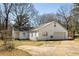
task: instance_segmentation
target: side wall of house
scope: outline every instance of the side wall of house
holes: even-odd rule
[[[49,40],[51,35],[52,37],[54,32],[53,30],[55,28],[53,27],[54,25],[52,23],[44,27],[38,31],[39,35],[39,40]]]
[[[29,35],[28,37],[29,33],[25,31],[21,31],[19,35],[19,39],[28,39],[29,37]]]
[[[62,38],[67,39],[68,39],[68,32],[63,26],[58,23],[55,24],[57,25],[54,29],[54,39],[64,39]],[[55,35],[56,35],[56,36],[55,37]]]

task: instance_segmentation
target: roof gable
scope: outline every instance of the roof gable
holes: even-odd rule
[[[42,29],[42,28],[51,24],[55,22],[56,21],[51,21],[53,22],[50,22],[43,24],[36,28],[31,30],[32,31],[36,31]],[[56,23],[58,24],[65,30],[67,31],[67,29],[62,26],[62,25],[57,22]]]

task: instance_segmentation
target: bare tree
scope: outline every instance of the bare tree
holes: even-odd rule
[[[71,19],[72,18],[68,16],[72,16],[71,10],[70,12],[68,9],[61,7],[58,11],[57,15],[61,18],[64,23],[64,26],[65,24],[67,31],[69,27],[69,22]]]
[[[1,20],[2,16],[2,11],[0,7],[0,31],[2,27],[2,18]]]
[[[3,30],[4,29],[4,25],[5,19],[4,21],[3,13],[0,5],[0,30]]]
[[[65,26],[67,30],[73,33],[73,37],[72,35],[73,39],[75,35],[75,31],[76,25],[75,27],[76,22],[75,24],[75,18],[72,13],[72,7],[71,9],[71,10],[70,10],[66,8],[61,7],[58,11],[57,15],[61,18],[59,19],[62,19],[62,22],[64,26]]]
[[[4,45],[5,49],[9,49],[7,48],[12,47],[7,43],[10,42],[11,38],[10,38],[12,34],[11,33],[11,28],[9,28],[9,21],[10,23],[9,19],[10,21],[9,17],[12,11],[13,5],[12,3],[4,3],[0,4],[0,12],[1,16],[0,14],[1,26],[1,31],[4,43]],[[9,41],[9,39],[10,39],[10,40]]]
[[[79,33],[79,3],[74,3],[73,6],[72,12],[74,17],[75,29],[76,33]]]
[[[30,26],[31,22],[31,21],[35,21],[33,19],[35,15],[35,11],[36,12],[34,8],[33,4],[27,3],[15,3],[14,6],[14,10],[13,8],[14,12],[12,13],[15,19],[14,18],[15,26],[19,26],[17,27],[19,28],[26,25],[27,27],[28,23]]]
[[[13,4],[11,3],[3,3],[4,8],[3,12],[5,13],[3,14],[5,18],[5,22],[6,26],[5,26],[7,30],[8,26],[9,15],[12,11],[12,8]]]
[[[56,16],[55,14],[43,14],[45,15],[41,15],[40,18],[40,24],[48,23],[49,22],[53,21],[57,21]]]

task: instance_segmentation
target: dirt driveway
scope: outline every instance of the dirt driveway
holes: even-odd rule
[[[44,44],[40,46],[26,46],[28,45],[19,46],[16,48],[21,49],[30,53],[31,55],[36,56],[54,56],[52,55],[57,56],[72,56],[79,55],[79,45],[74,41],[57,41],[60,42],[55,44],[51,43],[53,44],[46,43],[48,44]],[[52,41],[51,40],[51,42],[52,42]]]

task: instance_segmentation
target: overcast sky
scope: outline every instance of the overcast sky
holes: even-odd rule
[[[52,13],[56,13],[60,7],[70,8],[69,9],[71,8],[73,4],[69,3],[35,3],[34,5],[36,10],[40,12],[38,13],[41,14]]]

